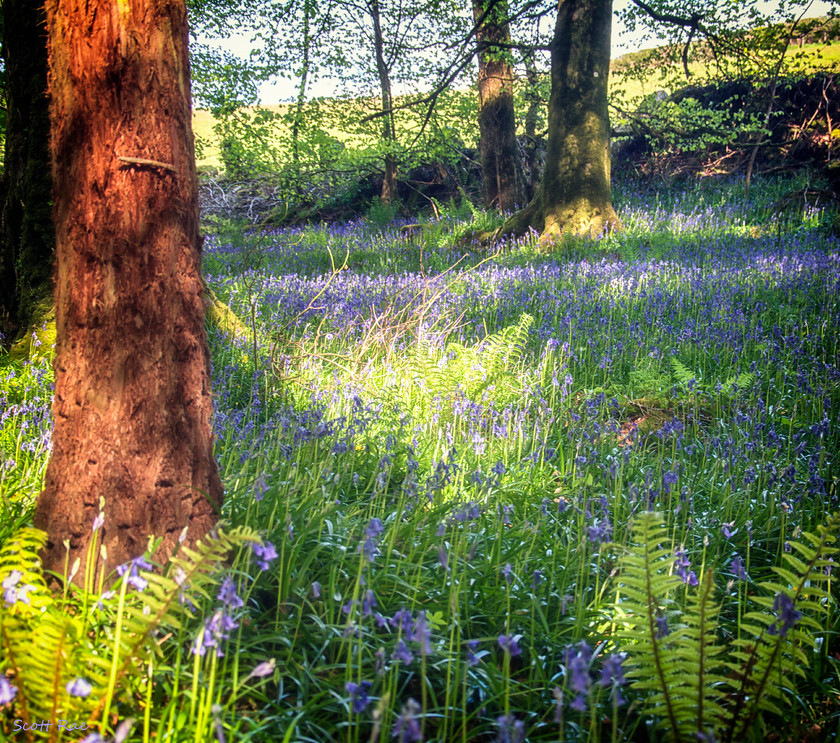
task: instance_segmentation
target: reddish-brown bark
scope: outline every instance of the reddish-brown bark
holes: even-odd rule
[[[191,127],[186,11],[183,0],[48,0],[54,211],[56,230],[56,307],[57,331],[53,447],[34,521],[51,537],[44,566],[62,572],[66,560],[62,540],[70,540],[70,562],[81,557],[83,576],[91,528],[103,498],[105,519],[100,538],[107,550],[106,571],[145,551],[150,534],[163,539],[155,557],[166,559],[186,525],[190,542],[204,535],[216,521],[223,492],[211,448],[209,365],[201,278],[196,178]]]
[[[473,12],[477,22],[484,17],[476,36],[482,50],[478,56],[479,129],[480,133],[479,145],[483,176],[483,198],[485,207],[508,211],[522,204],[524,197],[524,187],[520,161],[517,148],[514,103],[514,81],[509,52],[492,44],[510,44],[511,38],[507,19],[508,7],[506,2],[496,3],[490,12],[485,15],[486,0],[473,0]]]

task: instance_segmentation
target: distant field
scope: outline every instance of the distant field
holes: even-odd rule
[[[369,99],[333,99],[308,104],[323,131],[349,148],[360,150],[375,146],[379,139],[379,123],[375,120],[363,124],[361,120],[375,109],[375,103]],[[631,108],[639,98],[663,89],[667,92],[687,82],[680,65],[659,66],[643,78],[620,74],[635,61],[651,54],[651,49],[624,55],[613,61],[609,95],[623,108]],[[475,123],[475,89],[450,92],[446,105],[440,106],[435,124],[453,131],[464,146],[477,147],[477,129]],[[216,120],[208,110],[194,110],[193,123],[196,139],[203,144],[197,163],[200,167],[221,167],[218,138],[213,129]],[[803,54],[804,58],[797,65],[808,72],[818,68],[840,70],[840,42],[829,45],[808,45],[790,48],[789,56]],[[419,129],[422,115],[402,110],[397,117],[398,132],[403,141]],[[272,144],[282,152],[284,139],[289,137],[289,129],[279,117],[273,124]],[[692,84],[701,84],[707,77],[707,65],[696,63],[689,66]],[[290,110],[290,104],[261,107],[275,114],[285,114]]]

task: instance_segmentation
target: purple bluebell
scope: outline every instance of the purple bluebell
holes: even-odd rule
[[[512,580],[511,574],[512,568],[510,563],[506,563],[502,569],[502,574],[506,582],[506,583],[510,584]]]
[[[5,604],[12,605],[18,602],[29,605],[30,601],[28,594],[30,591],[35,590],[35,586],[28,584],[19,585],[24,573],[18,570],[12,570],[2,583],[3,595]]]
[[[362,616],[365,617],[370,616],[377,605],[377,601],[374,592],[367,588],[362,603]]]
[[[424,611],[419,611],[414,622],[413,631],[415,639],[419,643],[422,653],[426,655],[431,654],[431,648],[430,643],[431,633],[427,623],[426,616]]]
[[[406,665],[410,665],[413,661],[413,655],[402,638],[399,638],[392,657]]]
[[[695,572],[688,570],[691,564],[687,556],[686,550],[682,547],[675,549],[674,556],[675,560],[674,565],[674,572],[681,578],[683,582],[691,586],[696,586],[699,582]]]
[[[743,562],[739,555],[735,555],[732,559],[730,566],[732,573],[738,580],[743,581],[749,579]]]
[[[406,609],[399,609],[389,621],[390,625],[395,628],[408,640],[414,639],[413,630],[413,618],[410,611]]]
[[[503,634],[498,637],[498,644],[504,651],[512,657],[520,655],[522,651],[518,643],[519,639],[521,639],[522,635],[505,635]]]
[[[242,599],[238,596],[235,583],[229,576],[226,576],[220,588],[217,598],[222,604],[223,607],[230,609],[240,608],[244,605]]]
[[[66,684],[66,691],[70,696],[83,698],[89,696],[92,690],[92,686],[85,678],[77,677]]]
[[[775,598],[773,606],[773,610],[779,618],[768,627],[768,634],[784,638],[789,630],[801,619],[802,613],[794,609],[794,601],[784,593],[778,593]]]
[[[372,682],[363,680],[359,685],[353,682],[347,682],[345,687],[350,699],[352,711],[358,714],[364,711],[370,702],[367,692],[372,687]]]
[[[7,676],[3,674],[0,674],[0,706],[10,703],[15,698],[18,688],[11,684]]]
[[[511,715],[504,715],[497,718],[498,731],[496,739],[496,743],[522,743],[525,739],[525,726],[523,721],[517,719]]]
[[[420,705],[413,699],[409,698],[408,702],[403,706],[401,714],[397,719],[392,730],[392,737],[400,743],[421,743],[423,737],[418,717],[421,710]]]
[[[622,665],[625,655],[618,653],[613,653],[603,658],[601,669],[601,675],[598,682],[600,686],[605,687],[613,686],[615,702],[620,706],[625,701],[619,690],[620,687],[626,684],[626,680],[623,670]]]
[[[655,617],[656,631],[656,639],[662,639],[671,633],[667,622],[667,617],[663,614],[659,614]]]
[[[139,556],[126,563],[119,565],[116,569],[119,576],[124,576],[128,574],[127,583],[139,592],[144,591],[148,584],[148,581],[140,575],[139,571],[144,570],[148,571],[152,570],[152,565],[145,560],[143,556]]]
[[[254,499],[258,502],[262,500],[268,491],[269,487],[266,481],[266,476],[264,473],[260,473],[253,486]]]
[[[479,657],[476,653],[479,644],[479,640],[470,640],[466,642],[467,648],[466,653],[468,665],[473,666],[477,665],[480,661]]]
[[[267,571],[270,566],[270,562],[277,559],[278,555],[274,546],[271,542],[264,542],[262,543],[256,542],[252,544],[252,550],[257,559],[257,565],[261,571]]]

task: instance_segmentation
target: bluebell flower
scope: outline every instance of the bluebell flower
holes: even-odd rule
[[[230,633],[239,626],[235,620],[221,610],[217,610],[214,614],[207,618],[201,631],[192,646],[192,652],[203,657],[208,649],[215,649],[217,657],[222,657],[224,653],[221,646],[222,641],[230,639]]]
[[[276,660],[272,658],[268,661],[266,661],[259,664],[249,673],[248,678],[259,678],[273,674],[276,664]]]
[[[735,555],[730,564],[732,573],[738,580],[743,581],[749,579],[742,560],[739,555]]]
[[[437,557],[438,563],[446,570],[448,570],[448,553],[445,547],[441,546],[438,550]]]
[[[467,648],[466,652],[468,665],[473,666],[477,665],[480,661],[479,657],[475,652],[479,644],[479,640],[470,640],[466,642]]]
[[[24,573],[18,570],[12,570],[2,583],[3,595],[5,603],[9,605],[13,605],[19,601],[29,606],[30,600],[27,594],[31,591],[35,590],[35,586],[29,584],[19,585]]]
[[[242,607],[244,603],[237,593],[236,586],[230,576],[226,576],[221,586],[217,599],[221,602],[224,607],[233,609]]]
[[[502,574],[506,582],[510,584],[512,579],[511,576],[511,571],[512,569],[510,563],[506,563],[502,569]]]
[[[377,601],[373,591],[368,588],[362,601],[362,616],[365,617],[370,616],[377,605]]]
[[[667,623],[667,617],[663,614],[659,614],[655,617],[656,629],[656,639],[662,639],[671,633]]]
[[[10,703],[15,698],[18,688],[11,684],[7,676],[3,674],[0,674],[0,706]]]
[[[260,473],[253,486],[254,499],[258,502],[262,500],[267,492],[269,487],[266,481],[266,476],[264,473]]]
[[[768,634],[784,638],[789,630],[801,619],[802,613],[794,609],[794,601],[784,593],[778,593],[775,598],[773,606],[773,611],[777,614],[778,620],[768,627]]]
[[[519,656],[522,652],[517,640],[521,639],[522,635],[514,635],[508,636],[503,634],[498,637],[498,643],[502,649],[512,657]]]
[[[359,684],[352,682],[347,682],[345,688],[350,697],[352,711],[357,714],[363,712],[370,702],[367,692],[372,687],[372,682],[368,681],[363,681]]]
[[[616,704],[621,705],[625,701],[618,688],[626,684],[626,679],[623,671],[622,664],[625,657],[624,654],[613,653],[607,656],[603,660],[601,670],[601,675],[598,682],[600,686],[605,687],[612,686],[614,690]]]
[[[119,576],[124,576],[128,574],[127,583],[141,593],[148,586],[148,581],[139,574],[140,569],[148,571],[152,570],[152,565],[145,560],[143,556],[141,556],[119,566],[116,569]]]
[[[406,665],[410,665],[413,661],[413,654],[411,653],[403,639],[399,639],[392,657]]]
[[[271,542],[255,542],[251,544],[253,552],[257,558],[257,564],[261,571],[266,571],[270,567],[269,563],[278,557],[275,547]]]
[[[399,743],[420,743],[423,739],[420,724],[417,716],[421,710],[420,705],[414,700],[410,698],[407,703],[403,706],[401,715],[397,719],[392,730],[392,737],[396,739]]]
[[[431,653],[430,638],[431,634],[427,624],[425,612],[420,610],[414,622],[413,630],[415,638],[420,645],[422,653],[427,655]]]
[[[675,560],[674,566],[676,574],[681,578],[683,582],[689,585],[694,586],[698,585],[699,581],[694,571],[689,571],[690,564],[685,548],[681,547],[676,549],[674,554]]]
[[[412,640],[414,637],[412,628],[413,626],[413,618],[410,612],[406,609],[399,609],[390,620],[391,626],[398,629],[407,640]]]
[[[69,695],[75,697],[86,697],[92,692],[92,686],[87,680],[79,677],[71,681],[66,684],[66,690]]]
[[[525,739],[525,731],[524,722],[515,718],[511,715],[505,715],[497,718],[498,731],[496,739],[496,743],[522,743]]]

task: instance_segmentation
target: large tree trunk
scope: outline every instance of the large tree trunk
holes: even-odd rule
[[[524,185],[522,181],[522,169],[517,147],[514,105],[514,81],[509,51],[493,47],[493,43],[510,44],[507,1],[496,4],[484,18],[476,34],[480,50],[478,56],[479,131],[480,135],[479,144],[483,178],[483,201],[487,208],[509,211],[524,203]],[[486,10],[487,0],[473,0],[473,9],[476,22],[480,21]]]
[[[9,342],[18,334],[25,331],[33,320],[52,306],[52,272],[55,238],[50,210],[52,185],[49,166],[49,110],[47,92],[47,54],[43,7],[31,0],[3,0],[3,54],[6,72],[7,116],[5,138],[5,190],[0,217],[0,330]]]
[[[201,537],[214,525],[223,494],[211,445],[209,367],[201,277],[196,178],[191,127],[186,11],[183,0],[48,0],[53,168],[57,257],[56,296],[57,333],[53,444],[44,488],[37,506],[35,524],[50,534],[44,566],[62,572],[66,561],[62,540],[70,540],[70,564],[78,557],[84,574],[92,526],[103,499],[105,513],[100,542],[107,548],[106,571],[145,551],[149,534],[163,538],[155,557],[163,561],[173,550],[185,525],[189,542]]]
[[[607,99],[612,11],[612,0],[560,0],[554,35],[551,45],[551,90],[548,114],[548,142],[543,178],[534,198],[526,208],[511,217],[500,231],[499,235],[521,235],[533,228],[551,241],[562,235],[599,236],[621,224],[611,204],[608,107]]]

